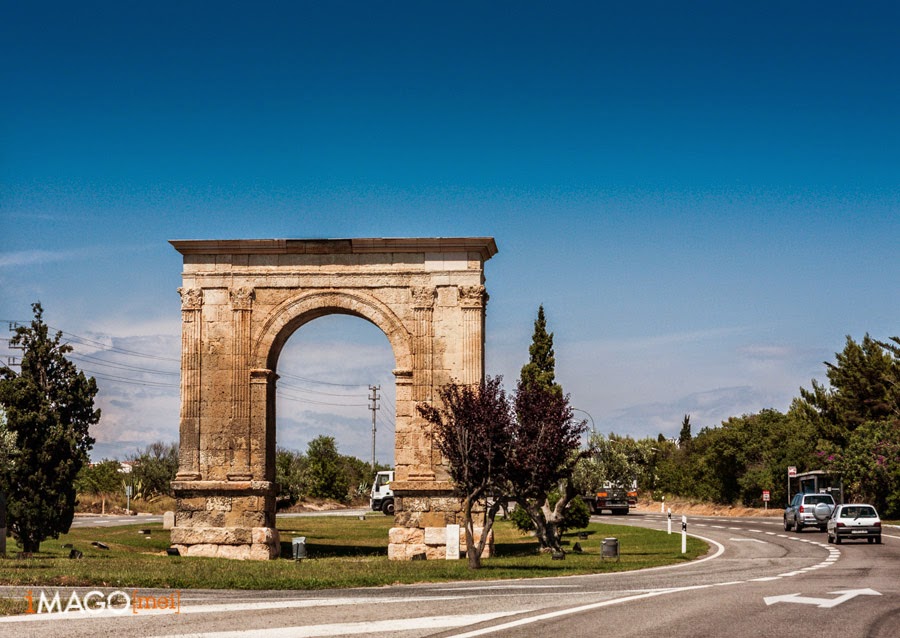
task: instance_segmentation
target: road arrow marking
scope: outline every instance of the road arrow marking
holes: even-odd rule
[[[786,595],[767,597],[763,598],[766,605],[771,605],[780,602],[797,603],[815,605],[821,608],[832,608],[857,596],[867,595],[879,596],[883,594],[871,589],[859,589],[855,590],[845,590],[830,592],[830,594],[838,595],[838,597],[833,599],[805,597],[798,593]]]

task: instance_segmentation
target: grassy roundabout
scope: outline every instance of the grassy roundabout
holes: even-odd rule
[[[587,540],[579,540],[575,533],[565,535],[566,560],[552,560],[549,554],[538,554],[536,540],[517,531],[509,522],[498,521],[495,527],[496,557],[484,560],[481,570],[468,570],[465,561],[388,561],[386,548],[388,531],[393,519],[376,514],[362,519],[333,516],[279,519],[283,558],[264,562],[166,556],[169,534],[159,525],[133,525],[109,528],[80,528],[41,545],[41,553],[31,558],[8,558],[0,560],[0,582],[6,585],[57,587],[87,586],[123,588],[228,589],[286,589],[301,590],[374,586],[428,582],[557,576],[624,571],[686,562],[706,553],[707,543],[689,536],[686,555],[680,554],[680,535],[622,525],[590,524]],[[619,538],[620,561],[600,558],[601,540],[607,537]],[[306,536],[308,559],[297,563],[290,559],[292,536]],[[84,553],[81,559],[69,559],[72,547]],[[580,543],[584,553],[572,553],[575,541]],[[109,549],[93,546],[94,541],[104,543]],[[149,538],[138,531],[150,529]]]

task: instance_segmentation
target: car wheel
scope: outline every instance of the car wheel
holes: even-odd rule
[[[875,538],[875,544],[882,544],[882,539],[880,535],[876,537]]]
[[[798,522],[800,521],[796,522],[795,523],[795,532],[799,534],[803,529],[803,525]]]
[[[784,518],[784,523],[783,525],[784,531],[790,531],[791,529],[791,527],[789,523],[788,522],[787,518]]]
[[[839,545],[842,541],[841,542],[841,538],[836,532],[835,536],[834,543]]]
[[[394,501],[390,500],[384,503],[382,508],[382,512],[386,515],[393,515],[395,510]]]
[[[818,528],[820,532],[825,532],[827,529],[828,528],[824,525],[820,525]]]
[[[833,542],[832,536],[829,532],[827,535],[827,543],[832,544]]]
[[[869,537],[867,540],[869,544],[875,543],[874,542],[874,537]]]

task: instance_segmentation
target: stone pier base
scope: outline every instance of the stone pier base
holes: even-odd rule
[[[395,480],[391,485],[395,495],[395,525],[389,532],[388,558],[392,560],[409,560],[423,558],[430,560],[447,559],[447,525],[459,525],[459,542],[460,556],[464,557],[466,552],[465,523],[461,500],[453,495],[449,484],[435,483],[434,489],[422,490],[421,483],[410,485]],[[486,559],[494,554],[492,531],[481,556]],[[480,539],[482,529],[478,526],[475,530],[475,543]]]
[[[263,481],[175,481],[173,485],[178,506],[171,534],[171,543],[182,555],[259,560],[267,560],[279,556],[280,541],[274,518],[275,506],[275,491],[273,482]]]

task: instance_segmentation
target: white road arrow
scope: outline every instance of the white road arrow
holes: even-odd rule
[[[882,594],[872,589],[858,589],[856,590],[845,590],[829,592],[831,594],[838,595],[838,597],[833,599],[805,597],[799,593],[786,595],[767,597],[763,598],[766,605],[771,605],[780,602],[796,603],[805,604],[816,605],[820,608],[832,608],[857,596],[866,595],[880,596]]]

